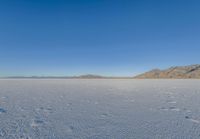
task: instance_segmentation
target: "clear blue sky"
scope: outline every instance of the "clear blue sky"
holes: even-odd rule
[[[188,0],[0,0],[0,76],[4,76],[23,75],[27,76],[34,75],[55,75],[55,76],[84,74],[88,73],[119,76],[126,76],[133,75],[154,68],[164,68],[175,65],[184,65],[200,63],[200,1]]]

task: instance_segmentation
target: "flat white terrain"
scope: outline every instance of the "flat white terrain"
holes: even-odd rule
[[[0,79],[0,139],[17,139],[21,138],[28,139],[111,139],[200,139],[200,80],[145,80],[123,79],[92,79],[88,80],[82,79]]]

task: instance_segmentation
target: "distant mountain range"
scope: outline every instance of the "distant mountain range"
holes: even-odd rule
[[[15,76],[3,77],[1,78],[12,79],[115,79],[128,78],[132,78],[130,77],[118,77],[108,76],[104,76],[92,74],[84,74],[86,75],[74,76]]]
[[[145,73],[138,75],[134,77],[123,77],[105,76],[97,75],[93,74],[89,74],[77,76],[29,76],[31,77],[23,76],[18,76],[4,77],[7,78],[12,78],[16,79],[20,78],[25,79],[31,78],[32,79],[50,79],[48,78],[55,79],[191,79],[189,78],[196,79],[200,79],[200,64],[196,64],[196,65],[183,66],[179,66],[171,67],[167,69],[162,70],[158,69],[155,69]]]
[[[179,79],[190,79],[188,78],[200,79],[200,65],[192,65],[188,66],[178,66],[169,68],[164,70],[156,69],[150,71],[139,75],[133,78],[145,79],[158,78],[158,79],[161,78],[168,79],[166,78]]]
[[[87,75],[73,76],[15,76],[5,77],[8,78],[14,78],[19,79],[17,78],[27,79],[25,78],[29,79],[27,78],[40,79],[46,79],[50,78],[55,79],[77,79],[75,78],[80,79],[89,79],[102,78],[106,78],[108,77],[100,76],[101,75],[86,74]]]
[[[87,75],[74,76],[74,78],[91,78],[89,79],[94,78],[106,78],[103,76],[91,74],[85,74]]]

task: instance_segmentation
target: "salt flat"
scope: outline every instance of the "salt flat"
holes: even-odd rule
[[[0,139],[17,139],[21,138],[28,139],[111,139],[200,139],[200,80],[145,80],[123,79],[92,79],[88,80],[84,79],[0,79]]]

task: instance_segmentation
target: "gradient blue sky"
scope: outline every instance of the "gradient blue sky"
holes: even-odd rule
[[[184,65],[200,63],[200,1],[188,0],[0,0],[0,76],[14,76],[23,75],[27,76],[36,75],[55,75],[55,76],[84,74],[88,73],[117,76],[126,76],[133,75],[154,68],[164,68],[175,65]]]

